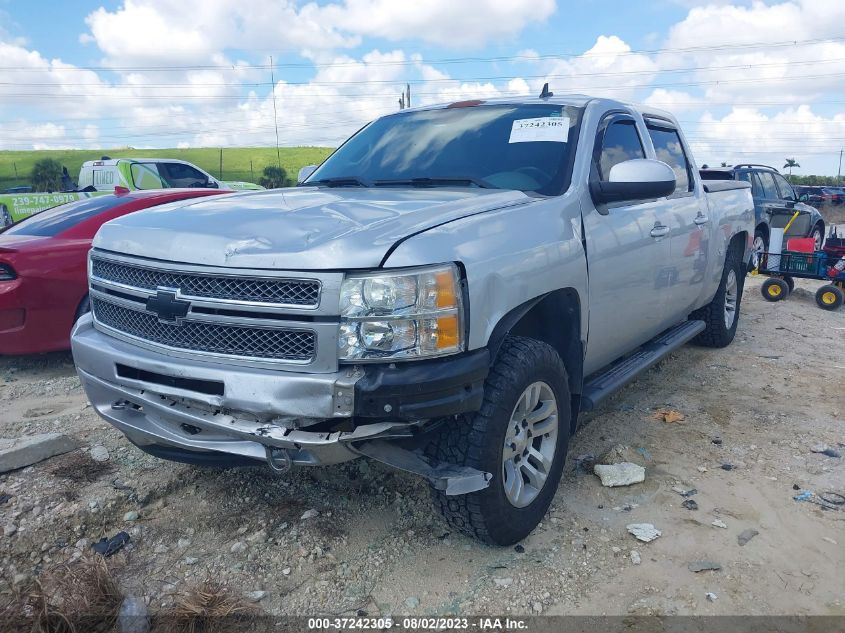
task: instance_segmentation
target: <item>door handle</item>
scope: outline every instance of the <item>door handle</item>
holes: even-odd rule
[[[706,216],[700,213],[699,213],[694,220],[695,225],[701,225],[705,224],[709,221],[709,217]]]
[[[657,222],[654,226],[650,233],[651,236],[657,238],[662,237],[668,234],[670,230],[670,228]]]

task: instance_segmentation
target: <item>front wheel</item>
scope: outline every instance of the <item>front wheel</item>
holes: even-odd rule
[[[570,398],[566,370],[557,352],[545,343],[521,337],[508,337],[504,343],[486,380],[484,401],[480,411],[470,416],[446,422],[429,448],[429,454],[438,461],[472,467],[493,474],[488,489],[460,496],[447,496],[444,492],[432,489],[434,501],[451,527],[488,543],[499,545],[510,545],[526,537],[543,518],[557,489],[566,456],[570,431]]]
[[[818,289],[815,296],[817,305],[823,309],[828,310],[835,310],[842,306],[845,299],[845,294],[841,289],[833,284],[825,285]]]

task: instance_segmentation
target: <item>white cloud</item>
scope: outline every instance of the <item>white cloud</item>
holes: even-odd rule
[[[789,157],[797,158],[806,168],[810,163],[818,164],[827,157],[831,167],[841,147],[841,140],[845,135],[845,114],[840,113],[830,117],[818,116],[807,104],[794,108],[790,108],[772,115],[765,114],[756,108],[735,107],[724,117],[715,117],[707,112],[702,116],[697,126],[689,126],[692,131],[688,133],[699,159],[712,164],[724,161],[733,164],[740,162],[758,162],[779,167],[778,163]]]
[[[764,96],[770,100],[782,103],[805,103],[825,92],[841,90],[842,77],[834,75],[845,66],[845,42],[820,42],[808,45],[788,43],[841,37],[845,17],[845,4],[840,0],[797,0],[772,4],[755,1],[750,6],[720,5],[715,4],[691,9],[686,18],[670,29],[665,46],[674,49],[688,49],[680,53],[662,55],[659,60],[663,68],[696,67],[692,80],[699,83],[708,100],[728,102]]]
[[[540,67],[546,75],[545,79],[532,82],[535,89],[539,89],[544,81],[548,81],[552,90],[560,94],[567,93],[579,93],[621,99],[632,99],[637,92],[639,87],[652,81],[660,69],[648,55],[632,52],[631,47],[620,38],[614,35],[599,35],[593,46],[580,56],[555,60],[546,58],[540,61]]]
[[[360,45],[363,37],[377,37],[392,41],[416,40],[456,49],[482,45],[488,41],[516,35],[530,23],[544,21],[556,10],[555,0],[432,0],[410,3],[393,0],[349,0],[321,5],[311,2],[300,7],[294,0],[254,0],[248,3],[233,3],[228,0],[125,0],[120,7],[111,11],[101,7],[86,17],[89,32],[80,37],[81,42],[96,44],[112,65],[204,63],[212,53],[231,49],[254,50],[296,50],[313,55],[323,51]]]

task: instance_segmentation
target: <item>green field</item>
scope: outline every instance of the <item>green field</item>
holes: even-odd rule
[[[257,183],[265,166],[277,164],[276,148],[223,148],[221,172],[221,150],[217,148],[164,149],[138,150],[129,148],[92,150],[54,150],[0,151],[0,191],[15,186],[29,184],[29,176],[34,163],[41,158],[53,158],[68,168],[71,177],[76,181],[82,162],[106,156],[113,158],[136,157],[174,158],[191,162],[222,180],[237,180]],[[286,170],[289,177],[295,179],[298,169],[309,164],[320,164],[333,149],[320,147],[293,147],[280,149],[282,167]]]

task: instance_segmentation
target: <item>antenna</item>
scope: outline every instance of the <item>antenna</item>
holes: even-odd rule
[[[269,57],[271,77],[274,119],[276,143],[277,157],[278,166],[280,170],[282,169],[281,164],[279,144],[279,136],[277,116],[274,73],[273,60],[272,56]]]
[[[539,97],[539,98],[544,99],[554,96],[554,93],[549,91],[549,84],[550,83],[546,82],[543,87],[542,91]]]

